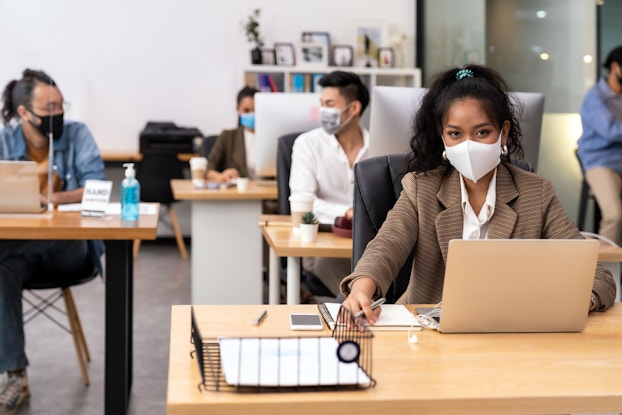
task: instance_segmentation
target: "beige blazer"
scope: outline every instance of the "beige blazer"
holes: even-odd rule
[[[459,174],[455,169],[440,167],[427,173],[409,173],[402,179],[403,191],[375,238],[370,242],[352,274],[343,280],[340,287],[343,294],[347,296],[351,280],[361,275],[373,278],[383,296],[386,292],[411,251],[415,248],[413,267],[408,287],[397,303],[437,303],[441,301],[448,244],[451,239],[462,239],[463,219]],[[514,238],[529,239],[578,239],[582,236],[561,205],[549,180],[506,163],[498,165],[497,175],[495,212],[489,222],[488,239],[503,239]],[[597,296],[599,309],[606,309],[613,304],[615,297],[615,284],[610,272],[599,265],[596,271],[593,291]]]

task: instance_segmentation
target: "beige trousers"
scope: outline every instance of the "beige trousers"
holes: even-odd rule
[[[622,176],[617,172],[607,168],[601,167],[597,167],[585,171],[585,177],[595,197],[602,214],[602,218],[599,225],[598,233],[610,239],[620,245],[622,244]]]

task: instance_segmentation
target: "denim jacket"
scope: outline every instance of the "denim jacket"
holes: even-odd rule
[[[75,121],[65,120],[62,136],[53,142],[54,152],[53,167],[61,181],[61,191],[73,190],[84,186],[86,181],[90,179],[97,180],[105,180],[104,164],[92,135],[85,124]],[[0,160],[28,160],[28,157],[21,124],[17,123],[0,129]],[[89,251],[92,260],[99,272],[103,275],[100,258],[104,251],[104,243],[99,240],[88,241]]]

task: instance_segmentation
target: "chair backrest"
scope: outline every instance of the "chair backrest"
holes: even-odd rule
[[[177,154],[166,151],[149,150],[144,152],[141,162],[138,165],[136,171],[136,177],[141,186],[140,191],[141,201],[146,202],[158,202],[164,204],[172,204],[175,200],[171,191],[170,180],[184,178],[182,167],[182,162],[177,158]]]
[[[407,171],[408,158],[406,154],[393,154],[366,159],[356,164],[354,170],[354,206],[352,267],[354,268],[364,251],[367,245],[375,236],[385,220],[388,212],[394,205],[402,190],[401,175]],[[395,302],[407,287],[412,267],[414,252],[412,252],[394,281],[386,296],[388,302]]]
[[[203,138],[201,145],[199,148],[199,155],[203,157],[208,157],[210,152],[213,147],[218,135],[211,135]]]
[[[295,141],[302,132],[295,132],[279,137],[277,149],[277,180],[278,202],[279,213],[285,215],[290,215],[290,210],[289,200],[290,192],[289,181],[291,169],[292,149]]]

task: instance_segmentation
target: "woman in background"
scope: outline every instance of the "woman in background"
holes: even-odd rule
[[[222,131],[208,155],[202,155],[208,157],[208,170],[207,177],[208,181],[228,182],[233,179],[242,176],[254,177],[255,161],[255,139],[254,128],[255,124],[254,111],[254,94],[259,90],[246,86],[237,94],[237,104],[236,109],[239,115],[239,126],[235,129]]]

